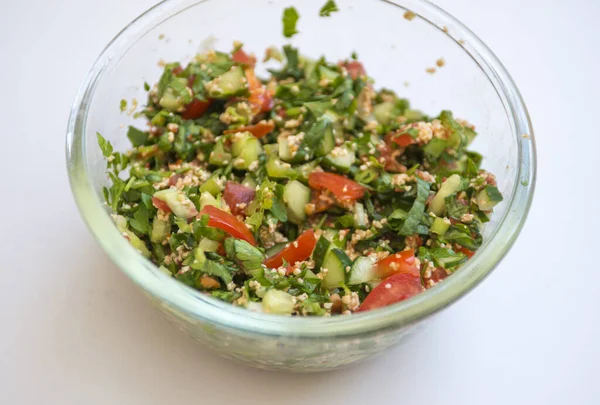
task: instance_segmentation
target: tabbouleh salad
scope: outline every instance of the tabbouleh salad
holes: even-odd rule
[[[198,55],[188,64],[168,63],[156,86],[145,85],[149,99],[140,114],[148,119],[147,129],[129,127],[127,135],[133,147],[125,153],[114,152],[111,144],[98,134],[98,142],[107,161],[111,186],[103,190],[119,231],[140,253],[176,279],[218,299],[256,311],[279,314],[325,316],[371,310],[409,298],[442,281],[470,258],[482,244],[481,230],[495,205],[502,200],[493,175],[479,168],[482,156],[466,149],[476,135],[474,126],[444,111],[432,118],[410,107],[409,102],[387,88],[378,90],[355,55],[338,63],[303,57],[293,46],[267,49],[265,58],[281,61],[281,67],[262,80],[255,75],[256,58],[236,42],[231,53],[212,51]],[[297,19],[286,9],[284,16],[284,34],[293,36]]]

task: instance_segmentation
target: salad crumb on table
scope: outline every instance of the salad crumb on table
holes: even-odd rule
[[[157,84],[144,86],[149,95],[145,107],[135,114],[148,120],[147,128],[128,127],[127,135],[133,147],[122,154],[98,133],[99,145],[107,161],[110,186],[103,190],[118,230],[140,253],[176,279],[215,298],[255,311],[277,314],[322,316],[367,311],[407,299],[442,281],[475,254],[482,243],[482,229],[496,204],[502,200],[494,175],[479,168],[483,157],[467,148],[476,135],[474,126],[445,110],[433,118],[411,107],[408,101],[389,89],[377,89],[356,55],[334,64],[324,58],[308,59],[291,46],[267,48],[264,59],[281,61],[281,67],[262,80],[255,73],[257,58],[236,41],[231,52],[210,51],[196,56],[189,64],[167,63]],[[293,32],[298,16],[289,11],[286,18],[294,20]],[[323,16],[336,10],[333,5],[326,7]],[[128,111],[127,102],[121,102],[121,111]]]

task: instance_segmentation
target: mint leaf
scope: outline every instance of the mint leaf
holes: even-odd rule
[[[142,146],[145,145],[148,139],[148,134],[132,126],[129,126],[128,129],[127,136],[131,142],[134,147]]]
[[[407,236],[413,235],[417,232],[417,228],[425,211],[425,204],[429,195],[430,185],[429,183],[417,177],[417,196],[412,206],[404,223],[398,232],[400,235]]]
[[[329,17],[332,12],[340,11],[339,10],[337,6],[333,0],[328,0],[326,4],[320,9],[319,15],[322,17]]]
[[[294,7],[289,7],[284,10],[282,19],[283,25],[283,34],[285,38],[290,38],[298,32],[296,29],[296,24],[299,18],[299,14]]]

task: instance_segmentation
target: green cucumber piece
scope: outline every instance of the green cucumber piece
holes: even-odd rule
[[[373,107],[373,113],[376,119],[379,123],[383,125],[387,125],[392,118],[392,114],[395,108],[395,103],[390,101],[380,103]]]
[[[368,257],[359,256],[353,261],[349,275],[348,282],[349,285],[357,285],[363,283],[365,283],[377,278],[375,273],[374,260]]]
[[[503,200],[503,198],[496,186],[486,185],[482,190],[478,192],[475,202],[482,211],[488,211],[490,210]]]
[[[247,170],[253,163],[258,161],[259,156],[262,152],[262,146],[259,140],[252,136],[252,138],[247,139],[243,144],[243,148],[240,153],[234,161],[234,168]]]
[[[285,163],[273,156],[271,156],[267,162],[266,166],[267,174],[269,178],[278,179],[284,179],[286,178],[291,179],[295,179],[298,177],[298,173],[293,169],[289,163]]]
[[[207,192],[211,194],[211,195],[215,197],[221,193],[222,189],[221,184],[224,184],[224,180],[219,178],[219,176],[212,176],[204,183],[200,186],[199,190],[202,194],[202,192]]]
[[[449,196],[457,191],[461,184],[461,178],[458,174],[453,174],[444,181],[436,195],[433,198],[429,204],[429,211],[438,216],[442,216],[446,208],[445,203],[445,198]]]
[[[289,145],[288,139],[285,137],[279,137],[277,143],[278,141],[278,152],[279,158],[285,161],[287,161],[291,160],[293,156],[291,151]]]
[[[345,282],[346,276],[346,267],[351,268],[352,262],[347,255],[342,249],[333,246],[326,254],[322,264],[322,269],[327,269],[327,272],[322,281],[322,286],[327,289],[332,289],[340,287]]]
[[[156,216],[153,221],[150,236],[151,242],[156,243],[160,243],[166,239],[169,235],[171,230],[171,226],[169,222],[161,220]]]
[[[214,98],[225,99],[234,96],[238,96],[245,95],[248,91],[248,87],[243,68],[239,66],[233,66],[230,70],[217,77],[205,84],[205,87],[208,97]]]
[[[220,243],[216,241],[211,240],[207,238],[202,238],[198,244],[198,248],[203,250],[205,252],[215,252],[219,249]]]
[[[173,213],[178,217],[188,219],[197,215],[198,213],[194,204],[185,194],[176,189],[166,189],[157,192],[152,196],[167,204]]]
[[[220,166],[226,166],[231,162],[232,158],[232,154],[226,151],[224,144],[224,137],[219,137],[216,141],[215,145],[209,156],[209,164]]]
[[[219,203],[217,199],[211,194],[208,192],[202,192],[200,196],[200,207],[201,211],[204,207],[208,206],[212,206],[219,207]]]
[[[283,200],[286,205],[287,209],[288,220],[293,223],[298,224],[302,224],[306,219],[305,205],[310,202],[311,194],[311,190],[303,184],[296,180],[291,180],[285,185],[283,196]]]
[[[204,250],[198,246],[194,251],[194,257],[193,261],[190,265],[191,268],[195,270],[202,270],[204,267],[206,263],[207,259]]]
[[[263,298],[262,305],[264,312],[268,313],[284,315],[288,315],[292,313],[294,308],[294,301],[293,296],[283,291],[275,289],[269,289],[265,294]]]
[[[240,155],[244,149],[248,140],[252,139],[256,139],[250,132],[246,131],[247,132],[240,132],[233,135],[231,139],[232,143],[231,144],[231,152],[235,158]]]
[[[267,157],[275,156],[276,158],[278,155],[278,150],[279,146],[276,144],[267,144],[263,146],[263,148]]]
[[[440,217],[436,217],[433,222],[430,228],[430,231],[440,236],[444,236],[444,235],[448,230],[450,226],[450,222]]]
[[[355,154],[353,150],[347,146],[343,146],[341,147],[336,147],[325,157],[323,161],[326,165],[334,168],[342,172],[348,172],[351,166],[355,160]]]
[[[354,206],[354,212],[353,214],[355,228],[356,227],[360,229],[366,229],[369,225],[368,217],[366,212],[362,203],[356,202]]]
[[[313,161],[306,163],[302,165],[297,168],[298,178],[300,180],[306,183],[308,182],[309,175],[313,172],[314,172],[319,163],[317,160],[313,160]]]

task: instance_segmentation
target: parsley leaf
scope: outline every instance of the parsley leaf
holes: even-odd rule
[[[125,99],[121,99],[120,104],[120,111],[123,112],[127,109],[127,101]]]
[[[225,239],[225,248],[228,258],[236,262],[247,272],[253,272],[260,269],[265,256],[260,250],[243,240],[232,238]]]
[[[296,29],[296,24],[299,18],[299,15],[297,11],[294,7],[289,7],[284,10],[282,19],[283,25],[283,34],[285,38],[290,38],[298,32]]]
[[[97,132],[97,137],[98,143],[104,157],[108,158],[112,155],[113,151],[113,147],[111,143],[104,138],[101,134]]]
[[[340,11],[339,10],[337,6],[333,0],[328,0],[326,4],[320,9],[319,14],[322,17],[329,17],[332,12]]]

